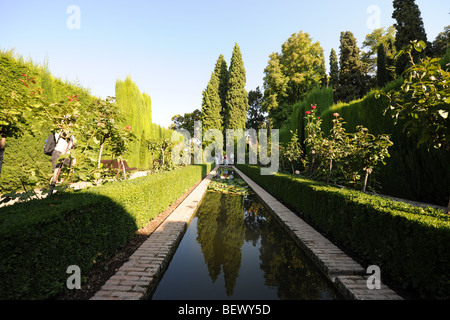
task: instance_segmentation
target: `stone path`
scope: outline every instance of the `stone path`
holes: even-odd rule
[[[216,175],[217,166],[144,243],[117,272],[105,284],[90,300],[134,300],[147,299],[156,288],[158,282],[174,253],[197,209],[201,202],[211,180]],[[331,242],[297,216],[239,170],[235,168],[236,172],[244,179],[265,204],[275,215],[281,223],[311,258],[336,286],[345,298],[360,300],[401,300],[402,298],[385,285],[381,283],[381,289],[369,290],[367,284],[368,276],[365,269],[345,254]]]

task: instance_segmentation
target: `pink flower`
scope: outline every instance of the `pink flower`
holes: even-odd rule
[[[306,111],[306,114],[309,115],[311,114],[311,111]]]
[[[333,116],[335,117],[339,117],[339,113],[334,113]]]
[[[316,105],[311,105],[312,110],[314,110],[318,107]]]

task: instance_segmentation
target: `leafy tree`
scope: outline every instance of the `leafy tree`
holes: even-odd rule
[[[302,100],[313,88],[321,85],[326,75],[324,55],[323,50],[319,42],[312,43],[312,39],[308,33],[301,32],[292,34],[290,38],[283,44],[281,53],[272,53],[269,58],[268,66],[264,70],[265,75],[264,80],[264,106],[269,113],[270,125],[274,127],[274,114],[283,114],[283,112],[277,112],[276,109],[284,105],[292,105]],[[285,120],[281,119],[275,123],[279,125]]]
[[[393,3],[394,10],[392,16],[392,18],[396,20],[394,26],[397,31],[395,40],[395,44],[397,51],[404,49],[404,47],[410,45],[410,42],[415,40],[427,43],[427,37],[424,26],[419,7],[415,2],[415,0],[394,0]],[[396,71],[399,76],[409,67],[410,62],[406,56],[404,56],[396,60]],[[425,56],[424,52],[420,53],[413,53],[414,58],[420,58]]]
[[[331,49],[330,58],[330,84],[334,91],[335,90],[338,84],[339,78],[339,73],[338,58],[335,50],[333,49]]]
[[[424,144],[429,148],[433,147],[437,149],[443,148],[450,152],[450,72],[442,69],[439,58],[426,58],[417,63],[412,52],[413,49],[419,52],[423,52],[427,44],[423,41],[412,41],[409,47],[399,52],[400,56],[406,54],[409,58],[409,66],[403,74],[404,82],[399,91],[393,90],[386,94],[389,100],[389,108],[385,111],[390,113],[396,123],[402,118],[406,121],[404,126],[407,131],[408,135],[415,134],[419,136],[418,146]],[[447,211],[450,210],[450,202]],[[381,95],[379,91],[377,95]]]
[[[336,92],[336,101],[348,102],[363,97],[366,92],[365,81],[364,83],[365,72],[363,63],[360,58],[360,53],[355,38],[351,32],[347,31],[348,32],[341,32],[340,41],[340,58],[339,83]]]
[[[192,138],[194,135],[194,125],[195,121],[200,121],[201,119],[201,112],[198,108],[191,113],[186,113],[182,116],[178,114],[178,115],[173,116],[171,120],[173,122],[170,126],[170,130],[184,129],[188,130]]]
[[[362,46],[361,59],[364,63],[368,65],[368,73],[373,74],[377,71],[378,55],[378,50],[380,45],[383,45],[384,47],[386,57],[387,69],[393,72],[390,77],[393,80],[395,77],[395,73],[394,58],[396,53],[395,42],[395,35],[396,31],[394,26],[391,26],[386,29],[384,28],[375,29],[371,34],[367,34]]]
[[[249,104],[249,108],[247,113],[247,117],[246,128],[248,129],[252,128],[253,129],[258,130],[264,127],[266,120],[266,116],[262,106],[263,95],[258,86],[254,91],[250,91],[248,97]]]
[[[225,116],[223,120],[224,125],[224,129],[245,129],[245,125],[247,117],[248,103],[248,94],[245,88],[246,84],[246,70],[245,70],[241,52],[239,47],[236,42],[232,55],[229,71],[229,78],[228,89],[226,99],[226,109]]]
[[[295,132],[291,131],[292,136],[290,141],[286,144],[283,151],[283,156],[290,162],[292,170],[292,174],[295,174],[294,165],[294,163],[300,159],[303,153],[299,142],[297,131]]]
[[[219,89],[219,83],[216,74],[212,72],[211,77],[206,89],[203,92],[201,117],[204,131],[211,129],[217,129],[222,131],[223,125],[221,114],[222,107],[220,102]]]
[[[320,154],[320,150],[323,143],[323,135],[321,127],[322,121],[319,117],[316,116],[317,110],[317,105],[311,105],[311,111],[306,111],[306,116],[305,135],[306,135],[305,142],[304,140],[307,153],[309,157],[308,161],[309,163],[308,174],[310,178],[313,172],[315,163],[317,159]]]
[[[381,163],[385,164],[384,159],[390,156],[387,149],[393,145],[388,135],[380,135],[377,137],[369,133],[368,129],[362,126],[358,126],[355,131],[357,131],[353,136],[351,143],[353,147],[351,157],[356,159],[358,165],[365,173],[365,177],[362,192],[366,192],[369,175],[373,173],[373,171],[378,164]]]
[[[432,56],[435,57],[441,57],[445,55],[448,48],[450,48],[450,25],[449,25],[445,27],[443,32],[439,33],[438,35],[433,42],[432,47]]]
[[[324,158],[329,161],[329,169],[328,173],[327,182],[329,184],[331,176],[331,171],[333,167],[333,162],[337,162],[341,159],[346,157],[349,151],[348,148],[348,137],[345,131],[343,119],[339,117],[339,113],[334,113],[333,126],[330,131],[330,135],[326,138],[323,141]]]

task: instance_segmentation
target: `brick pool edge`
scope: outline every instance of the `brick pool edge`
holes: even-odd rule
[[[133,254],[90,300],[146,300],[154,291],[158,283],[196,212],[203,198],[212,179],[217,174],[218,165],[204,179]],[[403,300],[395,292],[382,283],[380,290],[371,290],[367,288],[367,276],[363,267],[346,255],[337,247],[273,197],[234,166],[233,168],[250,187],[261,200],[324,273],[346,299],[361,300]]]

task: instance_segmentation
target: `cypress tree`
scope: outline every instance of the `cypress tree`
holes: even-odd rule
[[[387,83],[389,80],[389,75],[388,73],[386,63],[387,65],[387,60],[384,45],[380,44],[377,51],[377,85],[379,88],[383,88]]]
[[[330,58],[330,84],[333,89],[334,90],[335,90],[339,80],[339,73],[338,58],[335,50],[333,49],[331,49]]]
[[[229,79],[228,71],[228,67],[223,55],[221,54],[218,59],[215,66],[214,73],[215,73],[219,83],[219,89],[218,87],[219,92],[220,102],[222,107],[221,112],[221,113],[222,120],[225,114],[226,104],[226,99],[228,87],[228,77]]]
[[[202,105],[202,112],[201,121],[202,119],[203,132],[209,129],[217,129],[222,131],[223,127],[222,128],[223,122],[221,117],[221,113],[222,107],[220,102],[219,87],[219,81],[215,73],[213,72],[210,80],[206,88],[203,92]]]
[[[229,84],[226,99],[226,110],[224,120],[224,129],[245,129],[248,106],[248,94],[245,88],[246,84],[246,72],[245,70],[241,52],[239,47],[236,42],[235,47],[234,47],[229,70]]]
[[[393,3],[394,11],[392,17],[396,22],[394,25],[397,31],[395,40],[395,44],[397,51],[402,50],[405,46],[409,45],[411,41],[417,40],[421,40],[427,43],[427,36],[424,27],[423,21],[421,17],[421,13],[418,6],[414,0],[394,0]],[[397,60],[396,67],[396,71],[399,76],[409,66],[409,59],[405,54]],[[413,52],[414,57],[417,58],[423,57],[425,53]]]
[[[364,67],[360,57],[360,53],[354,35],[349,31],[345,32],[341,32],[340,41],[340,60],[339,81],[336,93],[336,101],[348,102],[363,97],[366,92],[364,84]]]

